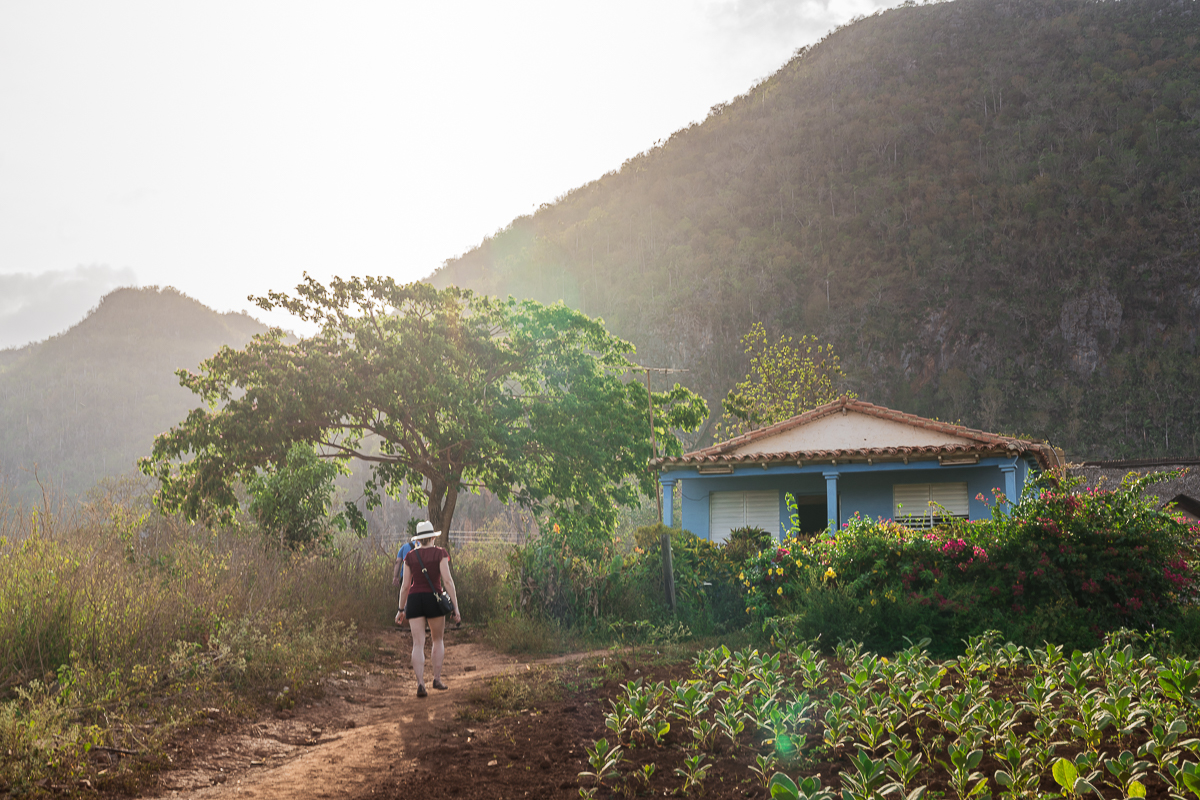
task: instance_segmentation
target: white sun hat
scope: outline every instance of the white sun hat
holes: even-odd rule
[[[440,531],[435,531],[431,522],[427,521],[423,521],[418,523],[416,530],[411,538],[413,541],[437,537],[440,535]]]

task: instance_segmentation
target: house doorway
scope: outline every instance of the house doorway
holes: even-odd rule
[[[827,508],[827,495],[822,494],[818,495],[795,495],[797,514],[798,535],[804,537],[810,537],[824,531],[828,527]]]

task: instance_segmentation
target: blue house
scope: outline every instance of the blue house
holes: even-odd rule
[[[844,397],[790,419],[681,456],[654,459],[663,495],[663,523],[672,525],[673,490],[679,485],[683,528],[702,538],[723,542],[731,530],[745,526],[761,527],[779,537],[791,527],[785,496],[792,493],[797,503],[800,530],[807,534],[838,526],[857,513],[870,518],[893,519],[909,527],[927,528],[948,517],[975,519],[990,517],[990,505],[1003,497],[1015,502],[1032,474],[1064,467],[1062,452],[1045,443],[1008,437],[920,417]]]

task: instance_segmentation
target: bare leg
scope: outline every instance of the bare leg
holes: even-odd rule
[[[446,616],[429,618],[430,631],[432,639],[431,657],[434,681],[440,681],[444,658],[445,647],[444,642],[444,635]]]
[[[424,652],[426,617],[408,618],[413,641],[412,656],[412,664],[419,688],[424,686],[424,677],[425,657]],[[440,666],[440,661],[435,661]]]

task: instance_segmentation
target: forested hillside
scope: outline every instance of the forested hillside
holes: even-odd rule
[[[200,400],[179,385],[173,371],[182,368],[194,369],[223,344],[240,347],[265,327],[245,314],[219,314],[171,288],[127,289],[110,292],[85,319],[61,335],[23,348],[0,351],[0,480],[22,502],[40,497],[33,469],[46,487],[72,494],[83,493],[103,478],[136,471],[135,459],[149,453],[153,437],[179,422]]]
[[[636,343],[643,363],[690,370],[680,378],[709,398],[711,408],[747,370],[738,339],[759,319],[774,333],[814,333],[837,346],[853,390],[866,400],[987,429],[1048,438],[1075,456],[1108,457],[1200,453],[1200,374],[1196,360],[1197,314],[1200,310],[1200,13],[1194,0],[957,0],[940,4],[902,7],[848,25],[797,55],[772,77],[609,174],[520,219],[437,272],[433,282],[567,303],[604,318],[614,332]]]

